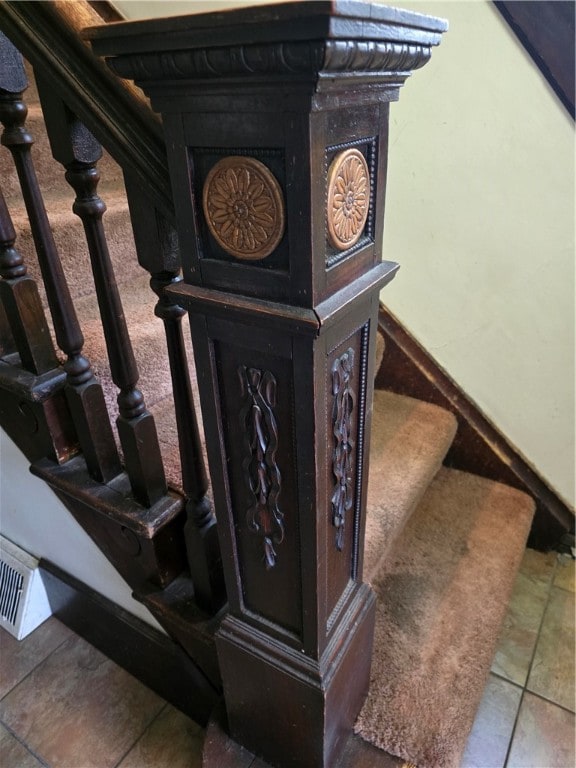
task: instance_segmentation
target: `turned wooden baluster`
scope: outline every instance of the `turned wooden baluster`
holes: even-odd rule
[[[0,33],[2,72],[0,83],[0,121],[4,126],[1,142],[11,151],[17,171],[46,292],[47,299],[53,321],[57,344],[67,357],[64,367],[67,374],[66,395],[79,440],[90,474],[99,481],[106,482],[116,476],[121,469],[101,387],[95,378],[88,359],[82,354],[84,341],[47,216],[31,154],[33,139],[25,127],[27,108],[22,98],[22,92],[27,85],[21,56],[5,36]]]
[[[185,537],[188,563],[197,603],[208,612],[216,612],[226,600],[222,564],[213,505],[207,496],[208,482],[191,384],[187,355],[182,328],[182,319],[187,313],[166,294],[165,287],[180,283],[177,234],[174,229],[150,204],[139,183],[124,173],[139,263],[145,269],[151,273],[150,285],[159,298],[154,312],[164,323],[172,380],[183,488],[187,497],[187,522],[185,528]]]
[[[120,413],[116,422],[124,457],[124,462],[135,500],[145,506],[150,507],[167,492],[166,480],[153,417],[147,410],[142,392],[136,387],[139,376],[112,265],[102,220],[106,205],[96,192],[100,178],[97,163],[102,155],[102,148],[85,126],[72,114],[47,83],[36,72],[36,78],[53,155],[66,169],[65,178],[77,195],[72,210],[82,221],[87,242],[112,378],[119,390],[117,400]]]
[[[0,189],[0,278],[0,299],[15,347],[24,368],[34,374],[40,374],[52,369],[59,365],[52,342],[39,295],[36,283],[27,273],[27,269],[22,256],[14,247],[16,235],[4,197]]]

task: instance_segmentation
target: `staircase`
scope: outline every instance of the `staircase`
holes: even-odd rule
[[[192,554],[201,541],[213,555],[214,522],[209,511],[199,525],[198,508],[213,495],[181,458],[183,436],[175,413],[182,415],[182,392],[177,407],[169,371],[176,357],[167,353],[163,324],[162,286],[150,289],[150,275],[138,265],[121,171],[107,153],[97,165],[102,179],[98,191],[108,209],[103,219],[111,262],[140,378],[131,373],[119,388],[133,400],[118,403],[118,371],[111,364],[80,219],[71,212],[72,192],[51,152],[35,87],[27,91],[28,117],[25,130],[35,138],[32,153],[57,250],[84,337],[82,356],[89,361],[111,423],[119,421],[120,429],[103,457],[93,457],[103,475],[98,481],[68,414],[71,402],[95,404],[101,419],[105,413],[100,398],[80,392],[76,400],[63,400],[63,368],[50,359],[39,372],[25,372],[22,357],[15,352],[15,340],[3,324],[0,394],[2,425],[32,461],[32,471],[47,481],[171,636],[179,642],[214,688],[221,691],[221,667],[213,638],[226,614],[218,573],[218,554],[195,576]],[[363,576],[377,594],[375,629],[368,695],[355,724],[354,732],[381,750],[420,767],[457,768],[483,691],[515,575],[531,526],[535,503],[522,492],[484,478],[442,465],[459,427],[453,415],[438,406],[383,390],[374,391]],[[27,277],[37,285],[46,318],[50,316],[44,283],[34,255],[35,248],[10,152],[0,152],[0,182],[17,236],[15,244],[27,268]],[[105,473],[117,450],[124,467],[134,463],[134,444],[149,440],[155,427],[166,485],[159,469],[154,482],[133,480],[156,463],[153,438],[141,456],[142,470]],[[24,430],[21,421],[9,413],[24,390],[41,426],[42,442]],[[3,216],[0,259],[13,253],[7,217]],[[192,361],[192,344],[187,334],[179,353],[183,372],[184,351]],[[3,282],[12,286],[24,275],[13,276],[4,261]],[[380,337],[378,366],[386,367],[385,337]],[[195,371],[190,364],[193,399],[200,414]],[[54,348],[63,348],[53,321],[48,321]],[[57,354],[65,370],[78,356]],[[76,161],[76,169],[92,167],[92,156]],[[137,399],[138,417],[131,420],[128,406]],[[192,444],[198,468],[205,451]],[[77,184],[76,195],[80,196],[87,179]],[[134,391],[143,392],[143,406]],[[188,409],[188,424],[195,425]]]

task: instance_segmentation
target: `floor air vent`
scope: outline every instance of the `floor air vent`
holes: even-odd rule
[[[27,553],[17,547],[8,540],[0,536],[0,626],[19,640],[25,637],[51,615],[51,611],[37,560]]]

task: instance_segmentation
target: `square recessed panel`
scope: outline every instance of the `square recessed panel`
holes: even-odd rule
[[[244,148],[240,149],[194,148],[190,151],[190,170],[195,198],[195,206],[200,236],[200,257],[250,268],[256,268],[279,272],[288,273],[289,264],[288,240],[285,222],[285,175],[284,150]],[[235,245],[231,240],[228,248],[224,247],[226,237],[220,238],[211,231],[205,216],[203,201],[203,193],[206,182],[215,166],[226,158],[239,157],[256,161],[255,167],[259,164],[265,166],[264,172],[270,174],[270,185],[275,189],[276,197],[268,205],[276,210],[263,212],[274,214],[279,206],[283,207],[282,214],[284,221],[281,233],[275,238],[278,242],[270,254],[261,258],[250,256],[245,257],[234,255]],[[232,210],[243,208],[245,203],[240,192],[233,187],[235,182],[231,181],[229,202],[231,223],[235,216],[246,212]],[[222,206],[224,215],[227,210]]]
[[[333,243],[329,233],[329,217],[332,211],[326,210],[326,268],[328,269],[335,266],[353,254],[374,242],[374,209],[377,155],[377,144],[375,136],[328,147],[325,153],[325,175],[327,187],[330,182],[329,178],[332,165],[336,157],[347,150],[354,150],[362,156],[366,163],[368,170],[370,187],[368,199],[368,214],[359,239],[347,248],[336,247]],[[328,206],[328,199],[331,191],[327,188],[326,197]]]

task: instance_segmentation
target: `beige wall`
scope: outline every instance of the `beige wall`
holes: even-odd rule
[[[5,432],[0,429],[0,522],[2,535],[33,556],[48,560],[124,609],[157,628],[162,629],[143,605],[133,599],[130,588],[43,480],[31,475],[30,464]]]
[[[399,103],[392,106],[389,179],[384,248],[386,257],[401,262],[401,273],[383,295],[386,304],[487,415],[562,496],[574,504],[574,127],[572,121],[490,2],[407,2],[397,4],[448,18],[452,27],[429,64],[406,84]],[[224,5],[205,2],[174,3],[119,0],[115,3],[127,16],[179,14],[184,8],[207,10]]]
[[[409,7],[450,18],[450,31],[428,66],[407,83],[399,103],[392,107],[390,166],[385,255],[402,263],[400,275],[383,295],[389,307],[500,429],[562,496],[574,505],[574,123],[492,5],[488,2],[408,3]]]

